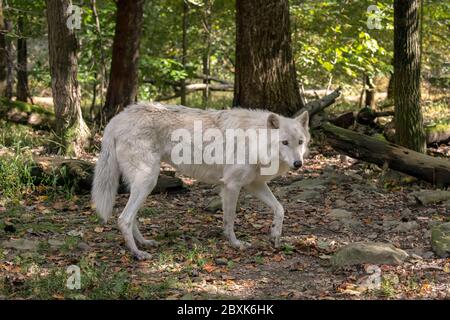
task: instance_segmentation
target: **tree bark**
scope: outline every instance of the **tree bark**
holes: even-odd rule
[[[450,185],[450,161],[429,156],[409,149],[349,130],[337,127],[328,123],[324,123],[321,128],[333,148],[351,157],[372,163],[382,166],[386,164],[390,168],[421,179],[438,186],[445,187]]]
[[[63,152],[68,155],[80,155],[84,148],[88,143],[90,132],[83,119],[80,102],[80,90],[77,78],[78,68],[77,54],[78,46],[77,40],[73,28],[68,28],[67,21],[70,14],[68,10],[71,0],[46,0],[47,8],[48,38],[50,69],[52,80],[52,89],[56,122],[56,138]]]
[[[16,96],[18,101],[27,102],[29,94],[28,91],[28,78],[27,57],[28,59],[27,40],[25,36],[25,22],[23,17],[19,17],[18,22],[19,37],[17,41],[17,77]]]
[[[95,109],[97,102],[97,96],[101,97],[100,98],[100,104],[103,108],[104,102],[104,96],[106,89],[106,80],[108,76],[106,66],[106,58],[99,16],[98,15],[97,5],[96,0],[91,0],[91,7],[93,16],[95,23],[95,29],[97,36],[96,42],[98,43],[99,57],[98,65],[98,69],[96,72],[96,81],[93,86],[93,95],[91,107],[90,114],[92,118],[94,117]],[[93,54],[94,63],[96,63],[96,58]],[[97,84],[99,84],[98,92],[97,89]]]
[[[6,45],[7,67],[7,73],[6,80],[5,97],[9,100],[11,100],[13,96],[14,76],[14,60],[13,43],[10,38],[6,38]],[[7,20],[5,22],[5,28],[8,33],[12,33],[12,22]]]
[[[305,107],[301,98],[297,80],[291,45],[289,6],[288,0],[237,0],[237,7],[236,20],[237,26],[236,49],[235,92],[233,105],[245,108],[255,108],[266,109],[287,116],[292,116],[301,108]]]
[[[116,26],[113,46],[112,61],[106,101],[103,111],[104,119],[108,120],[121,111],[127,106],[135,102],[138,89],[138,69],[140,40],[142,31],[144,4],[145,0],[136,0],[132,1],[126,0],[116,0],[117,7]]]
[[[203,69],[203,75],[205,75],[203,82],[205,85],[203,92],[202,99],[202,104],[204,109],[207,109],[208,107],[210,92],[209,83],[210,85],[209,75],[210,77],[210,67],[211,45],[211,41],[212,37],[211,34],[212,30],[211,25],[211,13],[212,7],[211,0],[204,0],[204,4],[203,21],[202,21],[204,32],[204,42],[205,46],[202,59]]]
[[[182,63],[184,70],[186,70],[187,64],[187,54],[188,42],[187,35],[188,27],[188,23],[189,5],[187,0],[183,0],[183,10],[182,33]],[[181,82],[180,96],[181,100],[181,105],[186,105],[186,79],[182,79]]]
[[[376,88],[373,82],[373,80],[370,76],[366,75],[366,80],[365,78],[366,83],[365,94],[365,107],[368,107],[372,109],[375,109],[376,105]]]
[[[421,64],[421,0],[394,0],[394,88],[395,110],[396,141],[398,144],[413,150],[424,153],[426,149],[426,143],[423,122],[423,117],[420,104],[421,94],[420,90]]]
[[[7,77],[8,57],[6,37],[8,31],[7,30],[5,21],[4,17],[3,6],[3,0],[0,0],[0,96],[6,96]]]

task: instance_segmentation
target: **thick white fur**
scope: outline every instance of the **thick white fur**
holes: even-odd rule
[[[275,245],[279,247],[284,215],[284,209],[274,196],[267,185],[267,182],[278,176],[286,173],[295,161],[303,161],[310,138],[309,132],[308,116],[306,112],[295,119],[286,118],[266,111],[256,110],[237,109],[218,111],[193,109],[181,106],[167,106],[155,103],[131,105],[111,120],[105,129],[100,156],[95,168],[95,174],[92,191],[92,198],[99,216],[106,222],[112,213],[120,176],[127,182],[130,188],[130,197],[126,206],[118,219],[118,226],[124,236],[127,246],[138,259],[151,258],[148,253],[138,249],[135,240],[142,245],[157,245],[154,240],[145,240],[139,231],[136,214],[156,184],[160,170],[160,161],[171,163],[171,151],[176,142],[171,142],[171,135],[174,130],[182,128],[192,130],[194,121],[202,121],[203,130],[215,128],[223,132],[227,129],[273,128],[278,126],[280,139],[279,153],[280,163],[278,172],[271,176],[261,175],[259,165],[230,165],[184,164],[175,166],[179,172],[203,182],[220,185],[223,206],[225,235],[234,247],[243,248],[249,245],[237,239],[234,232],[234,224],[238,196],[243,187],[273,210],[274,216],[271,232],[271,237]],[[288,141],[288,146],[284,145],[280,141]]]

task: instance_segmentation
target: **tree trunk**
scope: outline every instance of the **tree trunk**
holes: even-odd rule
[[[6,80],[5,97],[9,100],[11,100],[13,96],[14,76],[14,60],[13,43],[10,38],[6,38],[6,44],[7,66],[7,73]],[[6,29],[8,33],[12,33],[12,22],[7,20],[5,22]]]
[[[80,90],[77,78],[78,66],[77,55],[78,45],[74,30],[67,26],[67,20],[69,16],[68,9],[71,4],[71,0],[46,0],[47,8],[48,37],[50,69],[52,80],[52,89],[56,122],[55,126],[58,143],[63,147],[63,152],[69,155],[79,155],[87,144],[90,134],[89,130],[83,119],[80,102]]]
[[[28,82],[27,59],[27,40],[24,35],[25,31],[25,22],[23,17],[19,17],[18,22],[19,37],[17,41],[17,79],[16,96],[18,101],[27,102],[28,98]]]
[[[396,142],[400,145],[419,152],[424,153],[426,149],[426,144],[420,100],[421,96],[420,88],[421,66],[421,0],[394,0],[394,88],[395,112]]]
[[[4,19],[3,6],[3,0],[0,0],[0,96],[6,96],[7,77],[8,57],[6,38],[7,32],[6,24]]]
[[[366,75],[365,82],[366,82],[365,93],[365,107],[369,107],[370,109],[374,110],[376,106],[376,88],[373,82],[373,80],[370,76]]]
[[[91,117],[94,118],[95,108],[97,104],[97,96],[101,97],[100,98],[100,104],[103,108],[104,102],[104,96],[106,89],[106,80],[108,75],[106,68],[106,55],[104,51],[104,46],[101,28],[100,21],[98,14],[97,5],[96,0],[91,0],[91,7],[93,16],[95,23],[95,28],[97,36],[96,42],[98,43],[98,47],[100,58],[98,62],[94,60],[96,60],[95,55],[93,55],[94,63],[98,63],[98,70],[95,74],[96,81],[93,86],[93,95],[91,108],[90,113]],[[97,84],[99,84],[99,88],[97,91]]]
[[[182,63],[184,70],[186,70],[187,64],[187,52],[188,42],[187,35],[188,27],[188,23],[189,5],[187,0],[183,0],[183,11],[182,34]],[[181,82],[180,96],[181,100],[181,105],[186,105],[186,79],[182,79]]]
[[[233,105],[247,108],[257,108],[266,109],[283,115],[290,116],[294,114],[300,109],[304,107],[299,90],[291,46],[289,7],[288,0],[237,0],[237,10],[236,17],[237,29],[236,52],[235,93]]]
[[[137,0],[133,1],[123,0],[117,0],[117,10],[115,34],[114,38],[111,69],[106,101],[103,111],[104,119],[108,120],[121,111],[127,106],[135,102],[138,88],[138,73],[139,51],[143,20],[144,0]]]
[[[450,185],[450,163],[448,160],[432,157],[409,149],[349,130],[340,128],[325,122],[321,127],[327,138],[332,147],[338,151],[342,152],[351,157],[376,164],[380,166],[387,164],[389,168],[393,169],[429,182],[438,186],[445,187]]]
[[[203,90],[202,103],[204,109],[207,109],[209,100],[210,90],[209,86],[210,82],[209,78],[210,74],[210,66],[211,44],[211,38],[212,40],[211,34],[212,30],[211,25],[211,0],[204,0],[204,14],[202,24],[203,22],[204,36],[204,42],[205,46],[202,59],[203,67],[203,74],[205,77],[203,81],[205,85],[205,89]]]

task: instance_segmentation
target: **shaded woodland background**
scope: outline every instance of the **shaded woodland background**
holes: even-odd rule
[[[450,76],[449,37],[450,5],[447,1],[421,0],[370,1],[204,0],[134,1],[0,0],[0,298],[23,298],[237,298],[448,298],[450,281],[448,277],[450,182]],[[155,193],[149,198],[141,220],[146,232],[162,241],[153,261],[135,263],[119,245],[122,241],[114,225],[100,226],[88,196],[103,129],[114,115],[136,101],[154,101],[200,108],[226,109],[236,107],[267,109],[290,117],[306,109],[310,112],[313,136],[312,155],[304,170],[274,181],[275,193],[289,210],[283,249],[273,250],[263,235],[270,224],[268,211],[251,199],[243,196],[238,227],[256,244],[245,257],[227,247],[220,236],[220,202],[215,189],[178,175],[165,165]],[[390,260],[373,260],[371,254],[379,248],[365,247],[360,261],[339,260],[349,244],[360,241],[382,243],[407,252],[408,258],[401,252],[380,246],[391,253]],[[80,265],[84,277],[82,289],[74,292],[65,287],[67,265]],[[379,266],[384,278],[377,289],[366,285],[368,264]],[[122,185],[117,210],[123,208],[127,190]],[[343,261],[346,268],[333,269]],[[271,281],[279,282],[275,289]]]

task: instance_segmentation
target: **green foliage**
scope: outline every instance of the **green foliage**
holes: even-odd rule
[[[11,201],[17,203],[25,195],[34,189],[34,179],[31,175],[31,154],[20,148],[18,144],[14,154],[9,154],[0,156],[0,195],[3,201]]]

